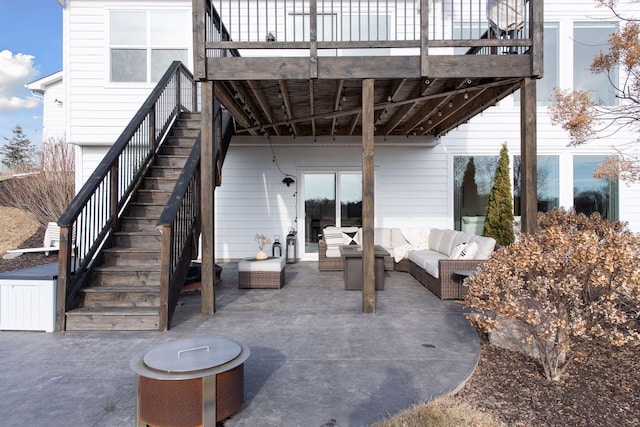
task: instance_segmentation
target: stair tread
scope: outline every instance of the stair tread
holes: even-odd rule
[[[159,266],[156,264],[151,265],[145,264],[144,265],[134,266],[130,265],[114,266],[103,266],[105,265],[95,267],[93,271],[106,272],[124,272],[128,273],[137,272],[159,272]]]
[[[134,201],[130,204],[132,205],[145,206],[162,206],[166,205],[166,202],[144,202]]]
[[[142,306],[128,307],[122,306],[124,307],[82,307],[71,310],[66,313],[67,316],[97,314],[108,316],[129,315],[133,315],[158,316],[159,306],[149,307]]]
[[[133,231],[118,231],[113,233],[114,235],[123,236],[161,236],[162,234],[159,230],[155,229],[151,230]]]
[[[92,286],[82,289],[81,292],[88,293],[112,292],[116,292],[139,293],[160,292],[160,285],[123,285],[121,286]]]
[[[118,252],[131,253],[140,252],[155,253],[159,254],[161,251],[161,247],[155,248],[150,248],[140,246],[142,247],[117,247],[105,248],[103,252]]]
[[[177,181],[178,177],[163,177],[150,176],[143,178],[146,180],[166,180]]]

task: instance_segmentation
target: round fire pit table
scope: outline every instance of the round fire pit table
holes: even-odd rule
[[[230,340],[219,338],[194,338],[167,342],[133,358],[130,363],[130,367],[137,375],[137,425],[184,427],[191,426],[212,426],[236,412],[244,401],[244,363],[251,353],[247,345]]]

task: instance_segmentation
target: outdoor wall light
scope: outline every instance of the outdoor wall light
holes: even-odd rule
[[[286,184],[287,186],[288,187],[295,182],[291,177],[287,176],[282,181],[282,183]]]

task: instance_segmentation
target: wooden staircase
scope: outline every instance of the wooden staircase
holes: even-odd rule
[[[66,312],[66,330],[159,330],[161,234],[155,226],[171,194],[200,130],[200,113],[182,113],[161,148],[154,163],[147,173],[140,188],[134,193],[127,213],[120,221],[112,237],[111,247],[102,250],[102,263],[93,269],[89,286],[81,290],[79,308]]]

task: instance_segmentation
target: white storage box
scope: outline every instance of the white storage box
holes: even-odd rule
[[[56,302],[56,291],[58,267],[57,263],[44,265],[0,274],[0,330],[27,330],[53,332],[55,328]]]

